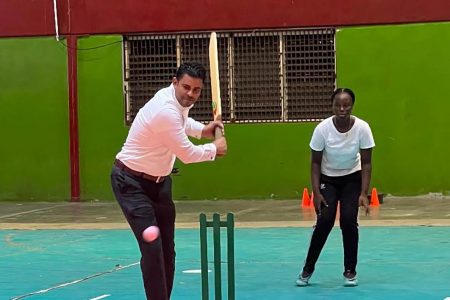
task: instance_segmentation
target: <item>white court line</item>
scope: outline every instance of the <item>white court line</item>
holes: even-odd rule
[[[89,299],[91,300],[98,300],[103,299],[112,295],[109,294],[105,294],[94,298]]]
[[[67,203],[69,204],[65,204],[57,205],[45,208],[36,209],[22,212],[6,215],[0,216],[0,219],[17,216],[26,214],[41,211],[50,210],[54,208],[65,206],[68,206],[72,204]]]
[[[118,271],[134,266],[139,264],[139,262],[138,262],[123,266],[118,266],[115,268],[111,270],[103,272],[93,274],[81,279],[79,279],[69,282],[64,283],[56,286],[41,290],[29,293],[11,298],[11,300],[16,300],[39,294],[42,294],[50,291],[78,283],[100,276]]]
[[[189,270],[183,270],[182,273],[189,274],[201,274],[201,269],[193,269]],[[208,269],[208,273],[212,272],[212,271]]]

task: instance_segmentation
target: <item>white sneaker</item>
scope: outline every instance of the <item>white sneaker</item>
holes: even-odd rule
[[[356,272],[352,272],[348,270],[343,273],[344,279],[344,286],[349,287],[353,287],[358,285],[358,281],[357,279]]]
[[[311,279],[312,273],[308,273],[304,271],[299,275],[299,277],[296,281],[296,285],[299,286],[306,286],[310,283],[309,282],[310,277]]]

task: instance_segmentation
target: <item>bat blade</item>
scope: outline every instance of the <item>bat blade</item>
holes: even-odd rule
[[[215,32],[212,32],[210,37],[209,48],[210,77],[211,85],[212,106],[213,112],[213,118],[218,121],[222,121],[221,97],[220,94],[220,85],[219,70],[218,57],[217,36]],[[217,126],[215,133],[216,138],[222,136],[222,131]]]

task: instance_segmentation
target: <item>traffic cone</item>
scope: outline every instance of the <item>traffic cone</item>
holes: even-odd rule
[[[378,207],[380,204],[378,196],[378,192],[377,192],[376,188],[373,188],[371,194],[370,206]]]
[[[302,202],[302,206],[301,204],[302,208],[310,207],[309,206],[311,205],[311,201],[307,187],[306,189],[305,187],[303,191]]]

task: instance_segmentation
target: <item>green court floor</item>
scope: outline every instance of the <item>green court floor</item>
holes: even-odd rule
[[[307,250],[311,228],[237,228],[235,232],[236,280],[236,296],[238,300],[251,299],[283,300],[296,299],[397,299],[441,299],[450,298],[450,227],[418,227],[360,227],[360,252],[358,270],[360,286],[352,288],[342,287],[342,271],[343,254],[340,230],[336,226],[330,236],[308,287],[296,287],[295,282]],[[0,299],[33,299],[84,300],[115,299],[132,300],[145,299],[140,275],[138,250],[130,230],[0,230]],[[176,233],[177,269],[172,299],[200,299],[201,287],[200,270],[199,229],[178,229]],[[213,276],[210,272],[210,283],[212,291]],[[222,251],[225,260],[225,244]],[[210,249],[212,258],[212,243]]]

